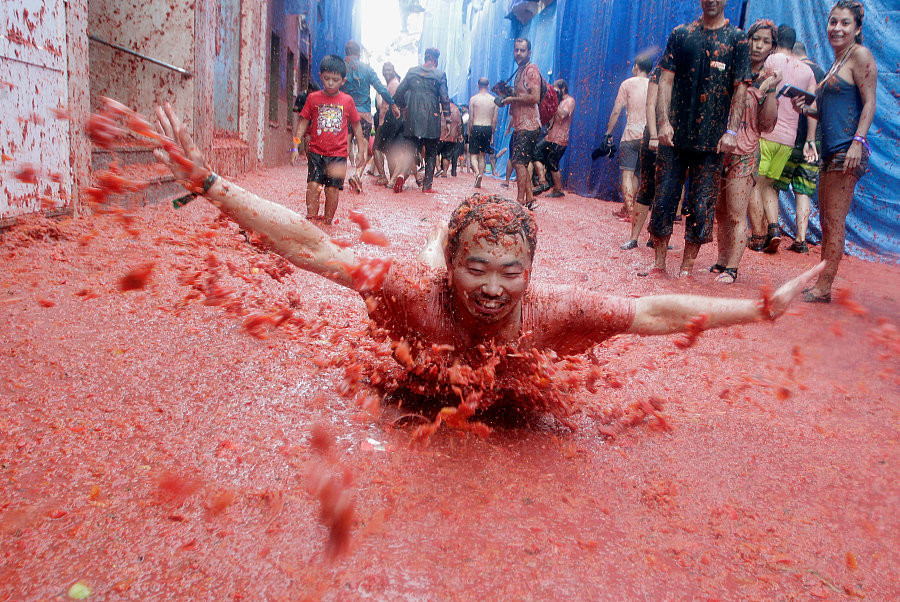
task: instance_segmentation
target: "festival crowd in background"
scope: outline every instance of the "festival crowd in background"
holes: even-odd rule
[[[636,56],[631,77],[621,83],[602,141],[592,156],[595,160],[619,154],[623,206],[615,215],[631,226],[622,250],[633,250],[646,223],[656,261],[639,275],[664,274],[674,222],[684,220],[685,242],[678,277],[691,276],[699,249],[717,234],[718,259],[709,269],[720,283],[735,283],[744,250],[777,253],[783,236],[779,226],[779,191],[792,191],[796,202],[796,235],[788,250],[808,254],[807,229],[818,184],[824,271],[802,297],[809,302],[830,302],[832,284],[844,249],[845,222],[857,181],[866,173],[869,154],[867,135],[874,115],[877,72],[873,56],[862,42],[863,5],[855,0],[840,0],[832,7],[825,30],[835,58],[827,73],[810,59],[792,27],[760,18],[744,32],[723,17],[725,2],[700,0],[701,17],[674,29],[656,66],[651,56]],[[365,171],[398,194],[415,184],[425,193],[433,192],[434,177],[456,176],[460,161],[475,174],[474,188],[481,188],[489,164],[496,175],[496,161],[508,152],[505,188],[515,174],[518,203],[535,210],[537,196],[563,197],[559,163],[566,151],[575,102],[564,79],[548,83],[531,59],[531,42],[521,37],[514,42],[515,73],[504,83],[478,79],[478,92],[459,107],[448,96],[447,76],[438,68],[440,50],[427,48],[423,62],[401,77],[390,62],[383,65],[383,82],[362,59],[359,43],[347,41],[344,58],[327,56],[319,66],[325,90],[310,89],[297,97],[295,109],[300,115],[294,142],[306,150],[308,165],[307,218],[331,224],[345,179],[359,193]],[[498,111],[509,107],[509,147],[496,151]],[[617,149],[611,137],[623,110],[627,121]],[[324,218],[318,217],[320,187],[326,194]],[[376,111],[372,112],[370,88],[377,93]]]

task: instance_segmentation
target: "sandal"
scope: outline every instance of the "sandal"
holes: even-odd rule
[[[802,292],[802,300],[809,303],[831,303],[831,293],[829,292],[822,295],[815,295],[812,291],[812,289],[808,289]]]
[[[716,274],[720,274],[726,271],[727,267],[724,265],[717,263],[716,263],[709,268],[709,272]]]
[[[788,250],[798,253],[804,254],[808,254],[809,250],[808,245],[806,241],[794,241],[788,248]]]
[[[750,240],[748,244],[748,248],[753,251],[760,252],[764,249],[764,243],[767,237],[766,235],[751,235]]]
[[[737,279],[738,272],[738,268],[727,268],[726,266],[716,278],[715,281],[725,284],[733,284]]]

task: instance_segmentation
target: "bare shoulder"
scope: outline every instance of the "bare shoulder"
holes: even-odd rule
[[[858,44],[852,52],[850,59],[854,64],[856,66],[877,69],[873,53],[868,48]]]

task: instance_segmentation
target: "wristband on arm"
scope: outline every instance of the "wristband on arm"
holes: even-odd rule
[[[186,205],[195,199],[201,193],[192,192],[176,199],[172,200],[173,208],[178,209]],[[220,177],[216,173],[210,172],[208,176],[204,180],[202,187],[202,194],[206,194]]]
[[[730,129],[726,129],[725,134],[727,134],[737,137],[737,132],[733,130]]]
[[[853,140],[861,143],[866,149],[869,154],[871,154],[871,150],[866,138],[862,136],[858,135],[853,136]]]

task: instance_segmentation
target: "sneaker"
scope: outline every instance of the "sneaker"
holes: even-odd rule
[[[636,240],[630,240],[620,245],[620,249],[623,250],[630,250],[634,249],[638,246]]]
[[[429,189],[423,189],[422,192],[428,194],[434,194],[437,192],[436,190],[432,188],[427,188]]]
[[[768,254],[772,254],[776,253],[781,242],[781,238],[777,232],[770,232],[766,237],[763,244],[763,252]]]
[[[474,187],[477,188],[481,188],[482,176],[483,175],[477,175],[475,179],[475,182]]]
[[[808,245],[806,241],[794,241],[788,248],[788,250],[798,253],[804,254],[808,254],[809,250]]]
[[[558,191],[554,191],[549,194],[548,193],[548,198],[561,198],[565,196],[566,195],[562,192]]]
[[[394,193],[398,193],[402,192],[403,188],[404,188],[405,180],[404,176],[400,175],[395,180],[393,185],[393,189]]]
[[[543,184],[533,188],[533,196],[537,196],[550,189],[551,187],[545,184]]]

